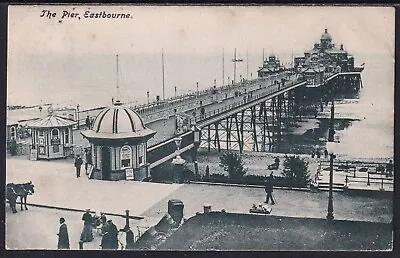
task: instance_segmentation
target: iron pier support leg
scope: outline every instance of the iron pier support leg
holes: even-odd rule
[[[256,127],[256,115],[255,106],[254,106],[252,107],[251,108],[251,118],[252,122],[253,136],[253,143],[254,141],[253,146],[255,147],[255,151],[259,152],[257,140]]]
[[[244,120],[244,115],[245,111],[242,111],[241,115],[240,128],[241,138],[240,136],[241,140],[241,144],[242,148],[241,149],[241,153],[242,153],[244,146],[244,138],[243,134]]]
[[[217,123],[214,123],[215,129],[215,141],[217,144],[218,152],[222,151],[221,150],[220,145],[220,141],[218,127],[219,122],[215,122]]]
[[[276,97],[273,97],[271,103],[271,107],[272,119],[271,123],[272,127],[271,131],[272,135],[272,149],[274,148],[275,142],[276,127],[275,118],[275,111],[276,101]]]
[[[207,137],[208,147],[208,152],[210,152],[210,147],[211,149],[210,143],[211,145],[211,139],[210,135],[211,133],[210,126],[209,124],[207,128],[208,134],[208,139]]]
[[[235,117],[236,129],[237,133],[237,137],[239,148],[240,153],[242,153],[242,147],[240,135],[240,131],[239,127],[238,118],[237,119],[238,114],[236,114]]]

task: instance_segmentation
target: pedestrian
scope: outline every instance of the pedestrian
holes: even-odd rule
[[[393,174],[393,162],[391,159],[388,164],[386,166],[386,170],[389,176],[392,176]]]
[[[209,168],[208,164],[207,166],[206,164],[205,173],[205,177],[208,178],[210,177]]]
[[[324,151],[325,160],[326,159],[328,158],[328,152],[326,148]]]
[[[90,209],[87,209],[85,213],[83,214],[82,219],[84,222],[84,226],[82,231],[80,240],[84,242],[91,242],[93,239],[92,225],[93,219],[91,214],[90,213]]]
[[[116,226],[112,221],[111,219],[107,221],[107,232],[111,235],[109,236],[110,242],[110,249],[118,249],[118,230]]]
[[[87,115],[85,122],[87,129],[91,129],[90,128],[91,123],[89,115]]]
[[[9,146],[10,154],[13,156],[17,155],[17,143],[15,139],[13,138],[10,142]]]
[[[88,172],[89,167],[93,166],[92,165],[92,154],[90,149],[88,148],[86,148],[85,151],[85,171],[86,175],[90,174]]]
[[[311,158],[314,158],[315,156],[315,154],[314,149],[311,154]]]
[[[78,179],[80,176],[81,165],[83,164],[82,158],[81,160],[79,153],[76,157],[74,164],[74,165],[76,169],[76,175]]]
[[[265,181],[265,182],[266,201],[264,202],[268,204],[270,199],[273,206],[275,203],[275,201],[272,195],[273,191],[273,184],[271,176]]]
[[[59,229],[58,238],[58,249],[70,249],[68,231],[66,223],[65,225],[65,220],[62,216],[59,220],[60,225]]]
[[[275,170],[278,170],[280,162],[280,161],[279,157],[276,157],[275,160]]]
[[[322,156],[321,155],[319,148],[316,152],[316,155],[318,159]]]
[[[102,225],[101,229],[101,233],[104,234],[105,234],[105,233],[107,230],[107,219],[104,213],[102,212],[100,212],[100,220]]]
[[[106,231],[103,235],[102,238],[101,243],[100,245],[103,250],[112,249],[110,245],[110,236],[109,232]]]
[[[129,228],[126,233],[126,249],[133,249],[134,247],[134,235],[133,231]]]

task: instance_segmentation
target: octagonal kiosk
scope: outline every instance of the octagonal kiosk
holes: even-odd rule
[[[32,131],[32,136],[31,155],[35,152],[35,159],[45,159],[49,160],[51,159],[66,158],[70,155],[69,151],[70,147],[73,143],[73,127],[76,123],[75,121],[62,117],[53,114],[51,106],[48,111],[48,116],[40,119],[29,125]]]
[[[92,150],[93,170],[91,174],[91,178],[105,180],[135,180],[140,181],[149,176],[149,166],[147,163],[147,141],[157,133],[150,129],[146,128],[142,119],[135,111],[128,107],[123,106],[120,101],[115,101],[113,105],[102,110],[96,117],[90,129],[80,133],[89,141]]]

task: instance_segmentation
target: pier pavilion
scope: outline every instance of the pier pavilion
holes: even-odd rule
[[[121,101],[115,101],[113,106],[104,108],[96,117],[90,129],[80,133],[89,141],[92,150],[93,170],[91,178],[105,180],[142,180],[149,176],[149,166],[147,162],[147,141],[157,133],[146,127],[141,117],[133,110],[128,107],[122,105]]]
[[[62,117],[55,115],[51,107],[49,107],[48,111],[49,113],[47,117],[39,119],[29,126],[32,130],[32,141],[31,150],[37,150],[37,159],[45,159],[49,160],[51,159],[66,158],[70,155],[70,151],[73,145],[73,127],[76,123],[75,121]]]

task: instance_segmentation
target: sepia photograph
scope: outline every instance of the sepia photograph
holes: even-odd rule
[[[13,250],[231,251],[393,251],[394,142],[395,8],[382,6],[176,5],[39,5],[8,5],[7,57],[5,209],[5,249]]]

